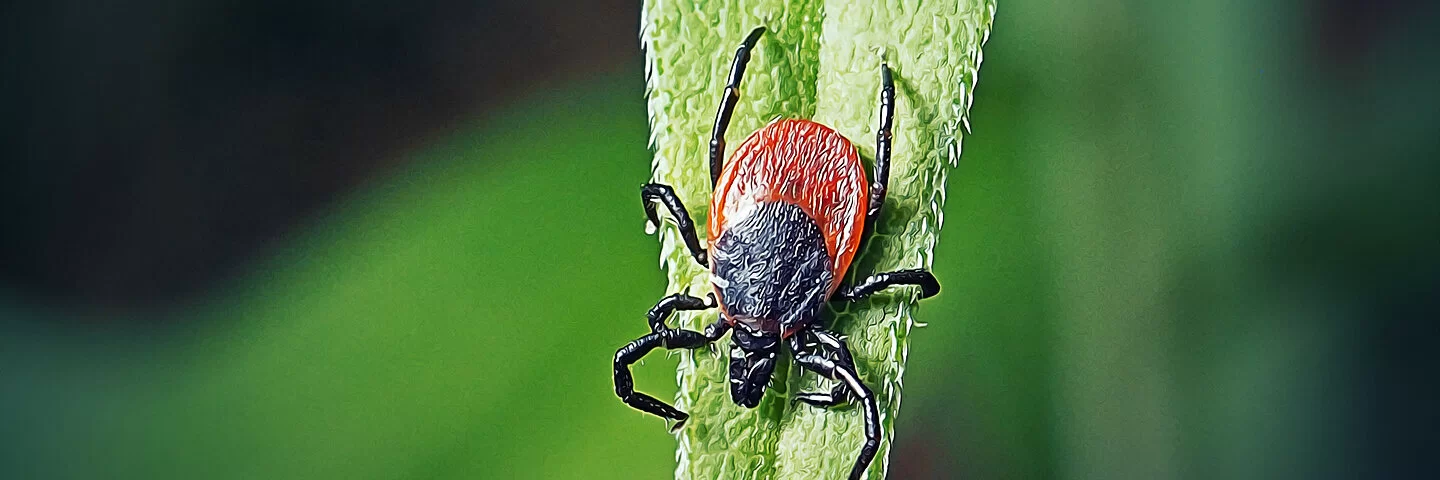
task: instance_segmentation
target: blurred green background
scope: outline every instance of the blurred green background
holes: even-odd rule
[[[655,239],[645,235],[637,190],[650,174],[636,3],[439,2],[425,5],[207,1],[183,5],[142,2],[124,8],[69,1],[5,6],[0,95],[6,141],[0,154],[0,478],[667,478],[674,468],[674,443],[661,421],[624,407],[613,395],[608,364],[615,348],[644,332],[643,312],[665,293]],[[935,269],[946,291],[923,305],[911,352],[891,478],[1413,478],[1434,474],[1435,399],[1430,361],[1439,310],[1440,43],[1431,32],[1438,8],[1425,2],[1086,2],[1070,5],[1001,0],[960,162],[951,179]],[[641,390],[673,395],[675,361],[656,354],[636,371]]]

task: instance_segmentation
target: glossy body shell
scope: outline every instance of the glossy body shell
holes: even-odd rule
[[[754,333],[785,338],[815,321],[828,298],[833,294],[857,251],[863,231],[869,189],[859,155],[850,141],[828,127],[808,120],[780,119],[753,133],[740,145],[720,175],[711,204],[709,226],[712,277],[722,311],[732,325],[742,325]]]

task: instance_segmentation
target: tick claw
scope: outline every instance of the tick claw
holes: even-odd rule
[[[682,418],[678,419],[670,428],[670,432],[675,432],[681,429],[685,424],[688,419],[688,415],[682,413]]]

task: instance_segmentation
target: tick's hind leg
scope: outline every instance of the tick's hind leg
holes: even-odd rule
[[[613,363],[615,392],[626,404],[639,410],[678,422],[671,429],[680,429],[689,415],[662,401],[634,390],[633,377],[628,367],[658,347],[694,349],[711,343],[724,335],[729,328],[722,317],[706,328],[704,333],[689,330],[664,328],[664,321],[674,310],[696,310],[714,307],[699,298],[676,294],[665,298],[650,311],[648,320],[654,331],[623,346],[616,352]]]
[[[887,64],[881,63],[881,85],[879,123],[876,138],[876,149],[874,166],[871,181],[869,202],[866,219],[866,232],[872,232],[881,210],[887,194],[893,137],[893,124],[895,100],[895,90],[891,71]]]
[[[880,429],[878,407],[874,393],[861,382],[845,343],[833,334],[815,326],[791,336],[790,347],[796,361],[801,367],[818,373],[824,377],[841,382],[839,386],[845,390],[846,399],[858,400],[863,408],[864,416],[865,441],[849,476],[850,480],[860,479],[878,451],[880,439]],[[839,404],[833,389],[828,399],[820,398],[823,394],[811,394],[815,400],[829,400],[820,403]]]
[[[692,220],[686,208],[676,195],[672,187],[667,185],[651,183],[643,185],[641,194],[644,209],[649,221],[658,229],[660,225],[656,202],[664,204],[674,218],[687,248],[700,265],[708,267],[708,255],[706,250],[701,246]]]
[[[717,182],[722,169],[725,144],[725,134],[735,107],[739,99],[739,87],[752,51],[759,38],[766,30],[763,25],[754,29],[745,39],[737,49],[720,107],[717,111],[710,144],[710,170],[713,188]]]

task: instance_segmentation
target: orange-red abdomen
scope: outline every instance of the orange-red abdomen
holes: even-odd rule
[[[826,294],[833,293],[854,257],[862,236],[869,192],[864,169],[856,149],[850,141],[829,127],[812,121],[799,119],[778,119],[750,135],[737,149],[724,167],[712,198],[709,233],[712,244],[728,227],[742,221],[764,202],[781,202],[797,206],[815,222],[824,238],[825,246],[831,260],[830,269],[833,279]]]

